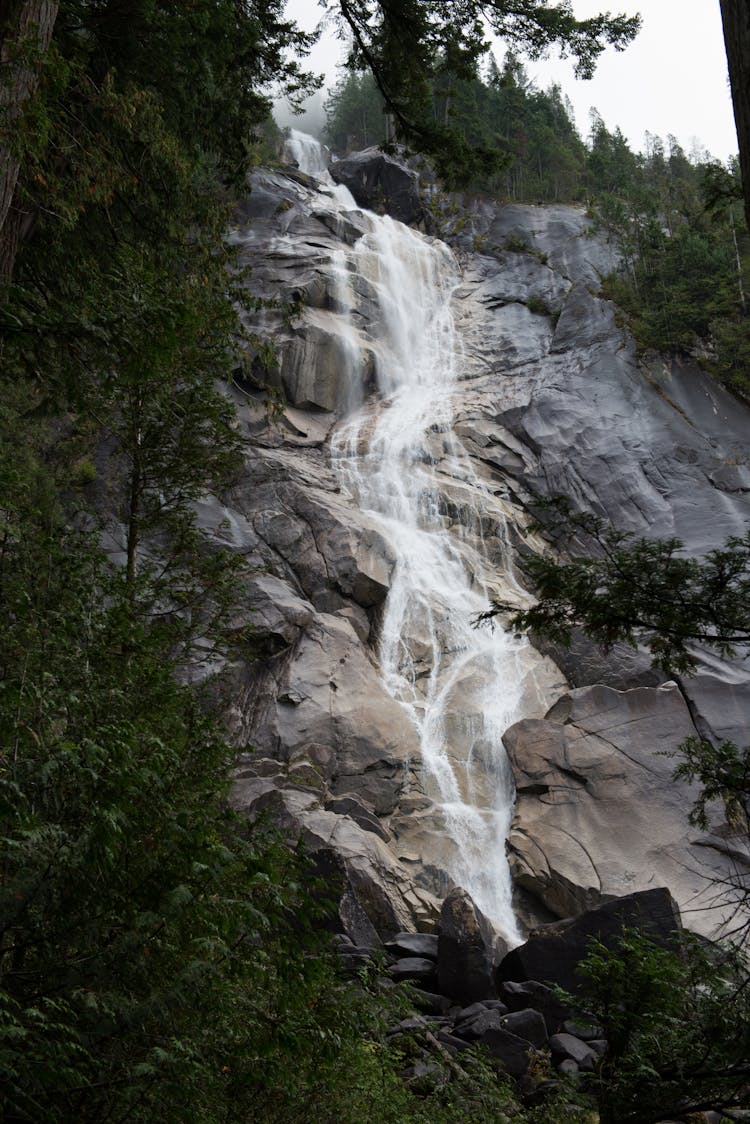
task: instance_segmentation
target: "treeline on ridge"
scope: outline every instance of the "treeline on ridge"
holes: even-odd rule
[[[666,141],[647,133],[644,152],[634,152],[619,127],[611,131],[597,112],[593,111],[586,143],[575,126],[571,104],[557,84],[542,92],[533,85],[519,59],[509,52],[500,68],[494,58],[472,77],[455,77],[442,70],[433,81],[431,103],[434,119],[469,145],[496,152],[496,167],[473,176],[467,189],[522,203],[558,202],[585,205],[601,230],[620,244],[623,265],[608,281],[606,291],[625,312],[640,348],[693,354],[737,394],[750,395],[750,336],[745,289],[750,262],[750,240],[745,222],[737,160],[725,167],[700,150],[688,155],[672,135]],[[343,76],[328,97],[323,139],[338,153],[391,142],[389,118],[370,72],[353,72]]]

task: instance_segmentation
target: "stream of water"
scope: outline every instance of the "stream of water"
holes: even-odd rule
[[[511,904],[511,882],[504,849],[513,809],[513,784],[501,737],[509,725],[528,714],[530,694],[540,704],[533,680],[535,661],[527,642],[502,631],[472,628],[472,618],[487,606],[488,592],[481,575],[488,571],[481,540],[483,486],[452,426],[462,362],[462,346],[453,311],[453,297],[461,278],[450,248],[388,217],[368,215],[368,232],[332,262],[336,304],[355,351],[360,323],[357,294],[365,288],[374,309],[377,401],[363,404],[340,423],[332,440],[331,455],[342,489],[380,525],[397,558],[380,630],[379,657],[386,689],[408,711],[420,738],[423,790],[436,804],[435,843],[451,880],[467,889],[482,910],[515,942],[519,935]],[[326,179],[325,165],[315,141],[292,134],[292,153],[304,172]],[[329,206],[352,207],[351,197],[335,198],[328,189]],[[507,555],[508,580],[513,583],[511,559]]]

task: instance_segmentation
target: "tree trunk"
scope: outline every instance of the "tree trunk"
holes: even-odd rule
[[[20,170],[19,139],[15,134],[26,105],[35,92],[40,78],[42,59],[49,46],[59,6],[59,0],[22,0],[21,4],[0,3],[2,18],[0,53],[0,277],[7,281],[11,278],[18,241],[18,230],[5,232]]]
[[[750,228],[750,3],[746,0],[720,0],[724,36],[739,149],[741,174],[745,203],[745,213]]]

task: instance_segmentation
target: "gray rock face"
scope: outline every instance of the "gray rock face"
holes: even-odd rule
[[[416,933],[398,933],[387,945],[388,950],[398,956],[414,956],[426,958],[436,961],[438,951],[438,938],[436,934]]]
[[[355,942],[370,941],[375,933],[394,934],[417,922],[424,928],[435,924],[437,904],[429,894],[414,885],[379,837],[362,828],[348,817],[324,810],[317,792],[287,786],[281,781],[242,779],[236,781],[232,796],[232,806],[251,820],[262,812],[270,812],[277,823],[290,839],[301,842],[307,854],[321,862],[330,893],[337,891],[340,897],[339,916],[341,927]]]
[[[387,214],[409,225],[418,224],[424,213],[419,188],[419,178],[417,173],[407,168],[399,161],[375,148],[371,148],[362,152],[356,153],[332,164],[329,169],[333,179],[349,189],[359,205],[369,210]]]
[[[231,233],[255,296],[275,303],[258,312],[250,325],[259,342],[238,358],[237,384],[228,388],[249,444],[245,473],[230,491],[197,504],[199,522],[214,539],[248,559],[247,611],[236,620],[237,635],[248,636],[246,653],[230,669],[227,722],[235,745],[256,747],[241,759],[233,802],[251,817],[267,807],[340,878],[340,924],[359,945],[406,930],[435,928],[440,896],[448,891],[443,822],[422,785],[415,727],[383,685],[376,646],[397,557],[379,525],[341,492],[328,455],[338,420],[372,395],[383,331],[369,281],[355,269],[343,277],[336,264],[369,227],[360,211],[336,212],[309,176],[258,171]],[[534,496],[565,493],[579,510],[593,510],[623,529],[646,535],[678,534],[696,552],[743,531],[750,513],[750,413],[688,361],[640,363],[610,304],[597,296],[600,279],[616,262],[615,248],[594,236],[582,210],[566,207],[505,206],[486,200],[467,200],[452,242],[461,250],[462,275],[453,299],[464,346],[453,428],[467,459],[461,478],[445,470],[446,434],[434,432],[421,454],[437,466],[446,529],[463,550],[481,543],[488,563],[475,580],[490,593],[523,597],[522,589],[498,576],[511,551],[521,582],[524,555],[543,548],[524,513]],[[698,926],[708,879],[741,859],[717,808],[711,834],[702,837],[686,824],[692,793],[671,783],[672,760],[657,755],[696,731],[747,742],[748,668],[706,657],[697,676],[681,687],[662,687],[640,654],[621,649],[607,658],[580,638],[571,654],[552,653],[577,691],[547,714],[518,723],[505,737],[519,793],[509,850],[517,881],[537,902],[539,919],[576,913],[619,893],[666,884],[681,904],[688,926]],[[415,223],[422,220],[416,175],[380,153],[333,166],[357,197]],[[460,689],[447,733],[454,756],[474,753],[471,740],[459,731]],[[545,690],[565,691],[564,676],[546,670]],[[268,413],[269,391],[286,397],[281,412]],[[423,684],[431,668],[417,661],[414,682]],[[357,318],[343,316],[349,299],[357,303]],[[273,342],[277,356],[268,363],[263,342]]]
[[[467,285],[458,293],[468,325],[471,389],[466,395],[460,421],[467,426],[483,425],[484,445],[473,452],[491,468],[502,469],[510,492],[517,497],[567,495],[575,509],[593,511],[621,529],[645,536],[682,538],[690,552],[700,554],[745,531],[750,513],[750,496],[745,479],[750,461],[750,412],[689,360],[654,358],[639,363],[630,339],[617,323],[612,304],[597,296],[601,276],[613,268],[617,258],[613,247],[592,236],[584,213],[568,207],[501,206],[482,200],[472,205],[470,230],[456,239],[468,253],[472,237],[484,240],[482,255],[468,255]],[[745,741],[750,698],[748,667],[705,656],[699,675],[684,684],[703,734]],[[577,654],[563,658],[566,673],[580,685],[604,679],[618,686],[635,685],[639,672],[634,666],[618,679],[608,678],[607,662],[582,644]],[[540,298],[558,318],[556,326],[540,327],[543,316],[522,316],[511,303]],[[519,274],[519,259],[525,260],[531,273]],[[639,682],[649,682],[646,668]]]
[[[668,754],[696,731],[683,695],[675,683],[656,688],[641,688],[620,692],[602,685],[579,689],[562,698],[543,720],[528,720],[515,725],[504,735],[517,785],[516,815],[508,838],[515,881],[539,899],[555,916],[572,916],[608,898],[661,885],[669,886],[689,926],[708,933],[726,916],[714,904],[714,881],[733,877],[739,846],[717,807],[714,832],[703,834],[689,825],[686,814],[697,791],[672,779],[675,762]]]

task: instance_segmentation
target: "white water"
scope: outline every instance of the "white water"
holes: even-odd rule
[[[334,207],[340,210],[348,210],[357,209],[357,205],[348,188],[335,183],[328,170],[328,164],[324,149],[315,138],[291,127],[285,146],[288,155],[292,162],[296,163],[300,171],[318,180],[324,187],[326,196],[333,201]]]
[[[511,905],[511,886],[504,848],[513,809],[512,780],[501,738],[508,726],[541,705],[534,681],[534,658],[527,643],[497,630],[473,629],[472,618],[487,606],[488,594],[481,575],[489,570],[478,532],[484,490],[451,426],[463,351],[452,311],[452,296],[460,278],[449,248],[391,219],[371,215],[369,232],[332,262],[337,308],[342,317],[342,334],[357,347],[355,287],[346,278],[358,277],[357,291],[366,290],[379,312],[375,349],[380,400],[353,413],[339,426],[332,443],[332,461],[343,489],[379,523],[397,558],[381,627],[379,656],[386,687],[408,712],[420,736],[423,790],[438,807],[430,829],[438,857],[423,853],[422,861],[445,868],[451,880],[468,890],[479,906],[514,942],[519,936]],[[315,168],[308,146],[297,143],[296,160]],[[445,492],[462,496],[450,517],[446,513]]]

